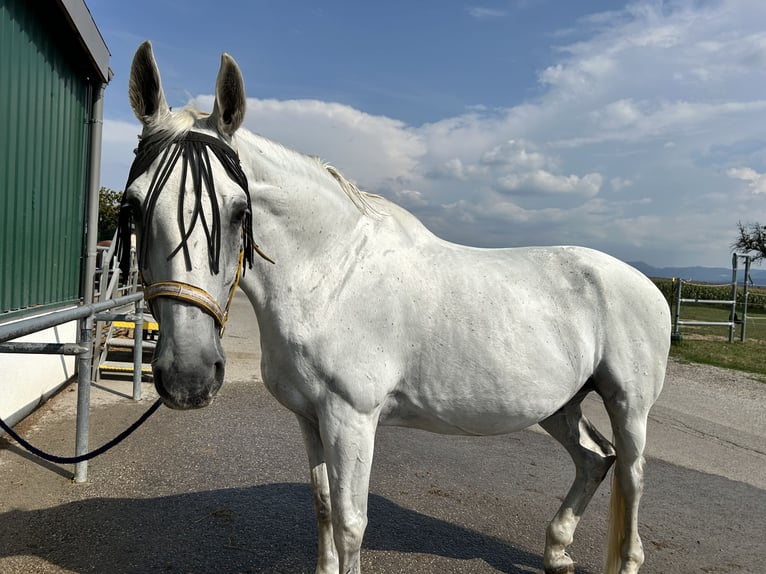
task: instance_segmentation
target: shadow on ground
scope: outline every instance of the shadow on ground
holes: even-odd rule
[[[0,558],[23,555],[38,557],[55,566],[74,572],[109,572],[116,574],[159,572],[249,572],[290,573],[313,572],[316,558],[316,532],[310,500],[308,485],[284,483],[253,487],[218,490],[147,499],[123,498],[95,498],[32,511],[13,510],[0,515]],[[512,573],[538,572],[542,567],[541,558],[498,539],[403,508],[380,496],[370,495],[370,521],[363,549],[423,554],[459,559],[480,559],[501,572]]]

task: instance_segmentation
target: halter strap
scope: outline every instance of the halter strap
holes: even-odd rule
[[[239,255],[236,275],[227,299],[226,306],[222,308],[216,299],[211,296],[208,292],[201,288],[184,282],[170,280],[157,282],[152,284],[144,284],[144,299],[149,305],[152,300],[159,298],[168,298],[180,300],[196,306],[213,317],[219,330],[219,336],[223,336],[231,305],[242,274],[244,259],[244,248]]]
[[[181,300],[195,305],[212,316],[219,327],[223,326],[226,320],[226,313],[215,299],[202,289],[187,283],[176,281],[161,281],[144,287],[144,298],[146,302],[150,302],[155,299],[162,297]]]

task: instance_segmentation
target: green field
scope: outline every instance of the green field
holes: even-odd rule
[[[748,312],[746,327],[746,342],[740,342],[740,324],[736,324],[734,343],[728,343],[728,326],[704,326],[678,325],[682,337],[681,341],[674,342],[671,349],[671,356],[691,362],[707,364],[750,372],[759,375],[759,379],[766,381],[766,314],[761,308]],[[728,321],[730,309],[713,305],[691,304],[684,303],[681,308],[680,319],[694,321]],[[742,313],[739,307],[737,312]]]

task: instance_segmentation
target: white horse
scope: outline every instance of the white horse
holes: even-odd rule
[[[362,193],[334,168],[240,128],[245,112],[246,97],[241,73],[231,56],[223,54],[210,115],[189,108],[172,112],[166,103],[150,42],[137,50],[131,70],[130,102],[144,129],[125,194],[125,213],[136,221],[146,293],[162,328],[153,363],[155,386],[168,407],[186,409],[208,405],[223,381],[225,359],[219,339],[244,256],[244,273],[239,283],[254,306],[260,331],[263,381],[277,400],[297,415],[307,448],[319,539],[317,573],[359,573],[360,548],[367,521],[368,487],[377,425],[399,425],[448,434],[493,435],[517,431],[538,423],[567,449],[576,467],[576,479],[547,530],[543,560],[546,573],[575,572],[567,550],[584,509],[615,461],[609,572],[636,573],[645,559],[637,528],[648,414],[663,385],[670,338],[669,306],[654,285],[635,269],[602,253],[579,247],[541,247],[488,250],[451,244],[432,235],[412,214],[380,197]],[[583,417],[580,404],[589,392],[600,394],[612,423],[613,445]],[[254,258],[251,225],[274,264]]]

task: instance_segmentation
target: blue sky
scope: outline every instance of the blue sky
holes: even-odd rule
[[[110,50],[114,78],[106,90],[102,185],[122,190],[140,127],[126,101],[131,56],[142,41],[151,39],[169,104],[210,108],[221,51],[229,52],[242,68],[248,94],[247,128],[332,163],[365,190],[380,193],[409,209],[443,238],[482,247],[577,243],[597,248],[629,261],[642,260],[654,265],[728,266],[737,222],[766,221],[766,3],[761,0],[598,1],[543,0],[338,2],[270,1],[198,2],[85,0]]]

